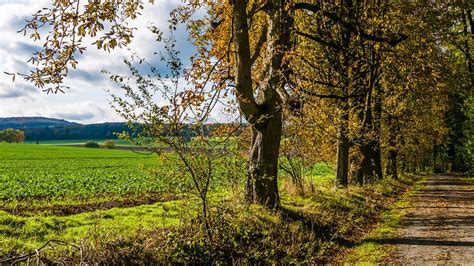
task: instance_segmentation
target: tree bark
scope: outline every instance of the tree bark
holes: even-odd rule
[[[349,118],[348,109],[348,99],[343,99],[341,105],[342,111],[340,117],[340,122],[337,134],[337,148],[336,171],[336,181],[337,185],[343,187],[348,187],[349,156],[349,148],[350,148],[348,136],[347,137],[348,129]]]
[[[393,149],[388,152],[388,158],[387,175],[390,176],[395,179],[398,179],[398,166],[397,159],[398,155],[396,150],[394,149]]]
[[[247,5],[245,0],[236,0],[234,7],[234,27],[233,32],[234,32],[235,62],[235,83],[237,100],[241,111],[249,123],[252,124],[256,123],[260,115],[260,109],[255,99],[252,81],[252,74],[251,70],[252,68],[247,17],[247,10],[246,12]]]
[[[267,38],[264,62],[265,74],[263,78],[257,81],[259,83],[258,96],[255,95],[251,70],[253,61],[250,55],[250,50],[248,28],[247,1],[241,0],[234,0],[234,45],[236,49],[235,72],[237,99],[242,112],[252,128],[252,139],[246,188],[246,200],[250,203],[257,203],[272,208],[278,208],[280,203],[277,184],[278,162],[280,143],[282,131],[282,114],[283,96],[287,79],[285,75],[286,71],[283,60],[284,56],[291,46],[290,39],[290,31],[292,20],[290,14],[285,9],[285,0],[271,0],[267,8]]]
[[[363,185],[365,183],[369,181],[372,170],[371,164],[372,156],[371,149],[371,145],[372,140],[367,139],[368,134],[371,130],[373,126],[372,107],[372,89],[369,84],[369,89],[367,90],[367,94],[364,108],[359,112],[359,117],[363,124],[362,129],[360,133],[361,136],[359,141],[360,143],[359,148],[362,159],[361,159],[356,171],[356,180],[359,185]]]
[[[246,189],[246,199],[248,202],[261,204],[271,208],[278,208],[280,202],[277,183],[278,161],[280,143],[282,131],[282,117],[281,112],[277,111],[268,121],[266,125],[259,128],[252,127],[252,140],[251,144],[250,157]]]
[[[365,105],[360,115],[363,125],[361,133],[361,140],[360,149],[363,157],[356,174],[357,182],[361,185],[367,182],[372,182],[383,178],[383,174],[381,160],[381,148],[380,141],[381,127],[382,93],[378,81],[380,74],[380,70],[377,57],[373,46],[371,49],[371,60],[374,62],[369,76],[369,81],[367,89],[367,95]]]
[[[396,123],[394,118],[393,117],[389,115],[388,122],[389,126],[388,139],[389,150],[388,151],[388,161],[386,171],[387,176],[390,176],[395,179],[398,179],[398,161],[397,138],[397,134],[399,134],[399,129],[398,125],[394,124]]]
[[[369,182],[373,181],[375,174],[375,165],[374,160],[375,156],[374,152],[373,143],[371,140],[370,142],[361,144],[360,149],[362,157],[362,159],[360,163],[356,172],[356,180],[359,185],[362,185]]]
[[[372,143],[371,148],[373,164],[373,171],[375,180],[380,180],[383,178],[383,174],[381,158],[381,139],[380,141],[381,133],[382,106],[382,93],[380,85],[378,81],[378,77],[379,73],[376,68],[375,72],[376,72],[374,79],[375,79],[374,84],[375,95],[374,104],[374,130],[375,136]]]
[[[474,42],[474,28],[472,15],[472,11],[468,9],[469,10],[465,10],[465,18],[463,13],[463,22],[464,26],[463,31],[467,38],[470,33],[472,41]],[[468,40],[465,41],[465,46],[467,61],[467,69],[470,77],[471,83],[471,87],[474,86],[474,73],[473,66],[470,53],[471,49],[470,45]],[[468,33],[468,26],[470,30]]]

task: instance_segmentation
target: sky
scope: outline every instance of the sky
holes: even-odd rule
[[[105,69],[115,73],[124,73],[127,69],[123,62],[124,59],[129,58],[130,52],[126,50],[115,50],[108,53],[91,46],[84,56],[80,56],[77,69],[71,71],[64,84],[71,88],[63,93],[47,94],[19,77],[13,82],[11,77],[3,72],[17,73],[28,73],[33,66],[27,62],[34,52],[41,48],[42,42],[35,42],[18,32],[25,24],[25,20],[31,17],[31,15],[43,7],[50,5],[52,1],[38,0],[20,0],[16,1],[0,0],[0,117],[31,116],[40,116],[63,119],[85,124],[106,122],[123,121],[110,107],[111,98],[107,92],[108,89],[115,93],[120,93],[120,89],[109,80],[106,74],[100,72]],[[160,0],[153,6],[147,5],[142,14],[133,24],[137,29],[134,33],[135,37],[130,46],[131,50],[146,58],[152,57],[157,48],[154,36],[150,34],[147,26],[154,25],[166,31],[168,27],[167,20],[170,12],[181,0]],[[177,30],[175,37],[185,63],[194,52],[192,44],[188,41],[185,29],[182,27]],[[218,120],[219,113],[213,114]]]

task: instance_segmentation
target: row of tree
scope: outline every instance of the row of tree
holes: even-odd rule
[[[280,200],[277,181],[279,158],[282,153],[310,161],[335,161],[338,186],[347,187],[351,182],[362,185],[389,176],[397,179],[399,171],[415,171],[419,169],[466,170],[471,160],[467,138],[472,139],[472,128],[467,131],[472,120],[472,104],[474,32],[472,16],[473,3],[468,1],[355,1],[234,0],[230,1],[188,1],[176,8],[170,15],[170,31],[186,23],[190,38],[196,46],[196,53],[191,59],[191,67],[185,70],[172,37],[166,39],[157,27],[149,27],[157,40],[166,45],[165,60],[171,73],[164,77],[157,68],[135,54],[127,64],[131,70],[129,75],[111,75],[111,79],[120,84],[125,91],[125,97],[113,96],[116,110],[132,125],[138,122],[144,125],[145,141],[157,137],[163,141],[161,124],[172,132],[178,132],[187,122],[204,123],[212,108],[219,103],[231,111],[236,105],[239,113],[250,125],[246,200],[272,207],[278,207]],[[75,55],[88,49],[81,39],[87,36],[93,38],[98,49],[108,50],[128,45],[132,38],[133,27],[129,24],[144,6],[141,1],[118,2],[96,1],[86,3],[87,8],[79,8],[79,0],[56,1],[53,8],[38,12],[24,29],[32,31],[32,38],[39,39],[41,27],[52,24],[52,33],[44,45],[45,50],[33,56],[32,61],[41,65],[26,78],[40,87],[48,86],[47,91],[60,91],[69,67],[76,66]],[[175,137],[163,140],[177,151],[182,146]],[[188,166],[192,176],[206,171]],[[148,65],[151,70],[141,73],[139,65]],[[154,101],[153,95],[160,95],[166,103]],[[108,20],[116,22],[111,28],[103,27]],[[153,142],[138,142],[152,149]],[[184,165],[189,166],[190,162],[183,154]],[[182,86],[178,85],[184,76],[187,83]]]
[[[9,128],[8,129],[0,130],[0,142],[4,142],[3,141],[10,143],[17,143],[24,142],[25,139],[25,135],[23,131],[15,129]]]
[[[281,137],[288,131],[289,143],[305,157],[314,160],[336,160],[336,183],[346,188],[350,180],[360,185],[382,179],[385,174],[397,179],[399,170],[408,171],[439,167],[436,157],[440,152],[447,153],[443,170],[466,171],[465,130],[466,120],[462,110],[472,90],[472,67],[471,56],[473,45],[472,3],[468,1],[372,1],[343,0],[334,2],[326,1],[238,1],[211,4],[209,15],[203,19],[189,20],[189,13],[194,7],[188,5],[186,11],[178,10],[183,22],[188,21],[192,38],[202,46],[193,62],[193,73],[199,73],[193,82],[200,85],[201,76],[211,75],[215,84],[222,84],[216,90],[234,89],[240,110],[252,127],[252,143],[246,192],[249,201],[274,206],[278,205],[277,171]],[[204,21],[212,21],[210,27]]]

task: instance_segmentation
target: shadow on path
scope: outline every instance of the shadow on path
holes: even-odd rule
[[[474,247],[474,241],[457,241],[439,240],[429,239],[417,237],[408,237],[406,238],[401,237],[397,238],[387,238],[378,240],[376,239],[366,241],[382,244],[408,245],[413,245],[434,246],[443,246],[466,247]]]
[[[415,264],[429,265],[442,263],[457,264],[474,264],[474,187],[459,176],[449,175],[434,175],[427,181],[424,189],[415,197],[411,206],[405,208],[410,212],[404,219],[398,233],[399,237],[380,239],[368,239],[369,242],[391,245],[395,247],[395,252],[387,259],[386,263],[406,265]]]

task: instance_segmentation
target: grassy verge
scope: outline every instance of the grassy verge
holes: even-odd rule
[[[469,175],[471,176],[466,176],[462,178],[468,182],[468,184],[474,185],[474,175]]]
[[[400,225],[404,216],[406,215],[408,211],[407,207],[410,206],[414,196],[420,192],[424,185],[426,178],[424,178],[417,181],[414,186],[401,196],[399,200],[395,202],[389,210],[382,212],[380,221],[372,232],[353,248],[349,252],[350,254],[345,258],[345,262],[353,264],[374,264],[382,262],[384,257],[388,256],[391,252],[393,247],[385,244],[381,244],[379,240],[395,237],[397,232],[397,229]]]
[[[161,226],[171,226],[179,223],[183,211],[178,201],[170,201],[149,205],[145,205],[128,208],[115,208],[82,213],[68,216],[38,215],[26,217],[18,216],[0,211],[0,257],[8,256],[33,250],[52,238],[76,243],[88,238],[96,230],[112,235],[132,235],[138,228],[145,229],[155,228],[158,224]]]

